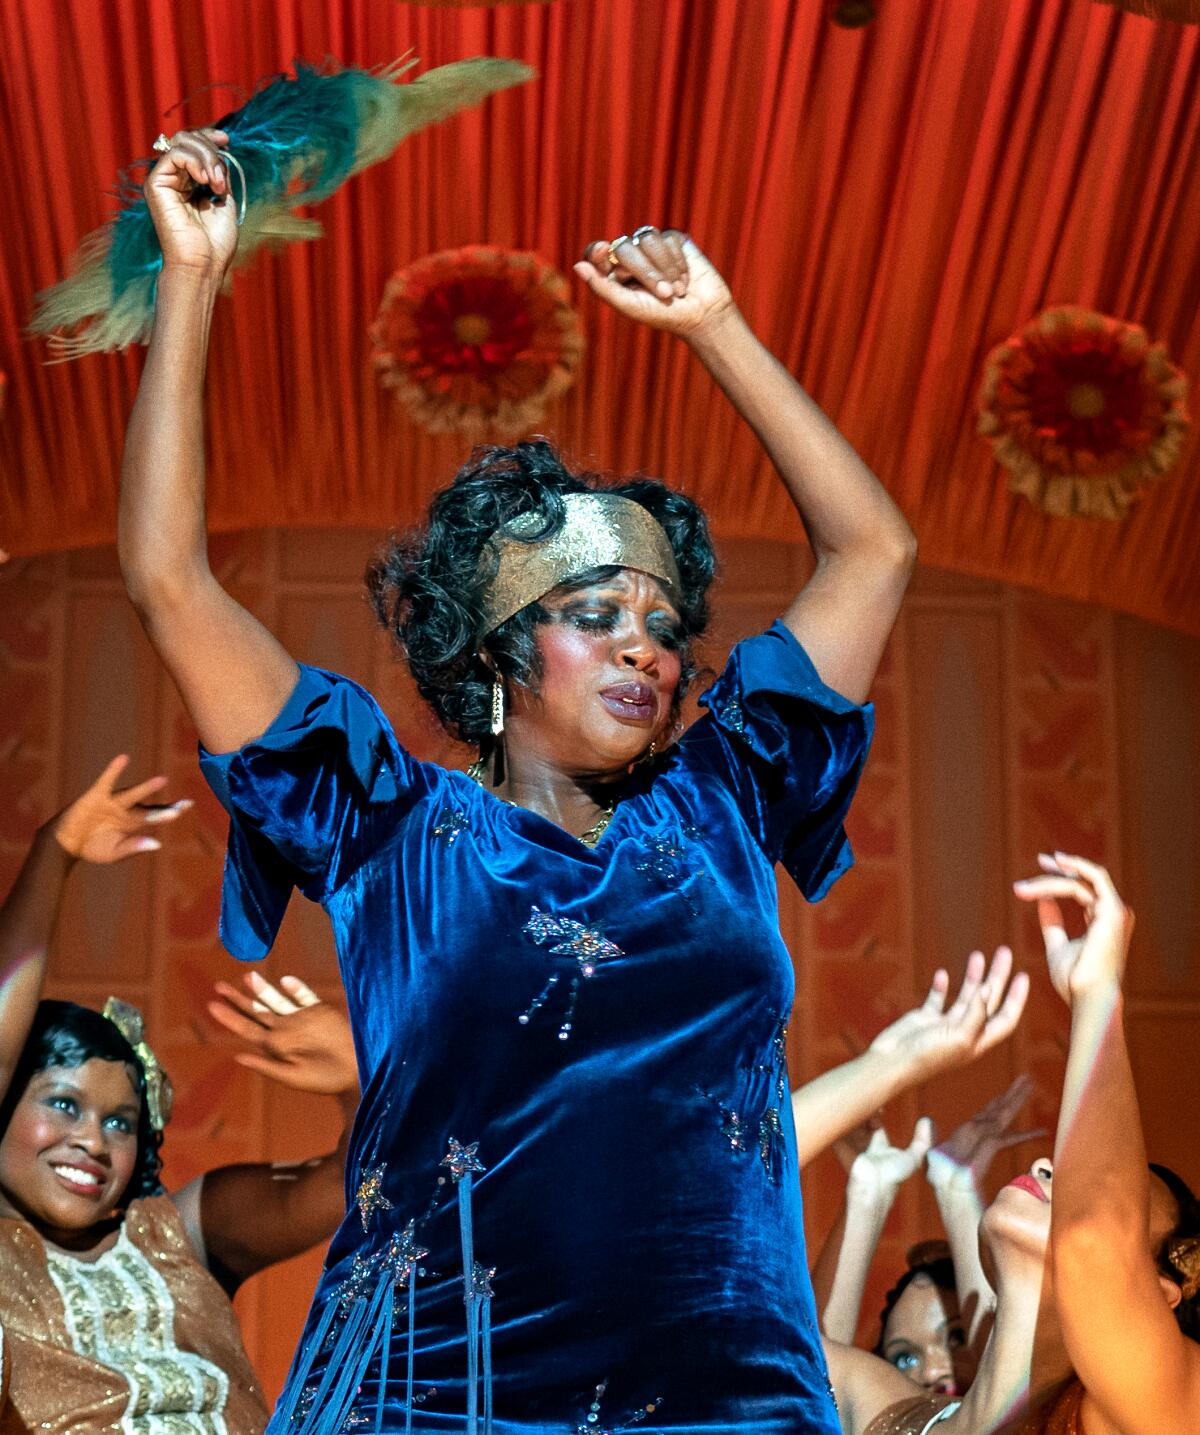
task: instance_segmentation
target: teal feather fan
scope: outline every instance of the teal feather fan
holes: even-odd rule
[[[243,265],[263,246],[319,237],[321,225],[295,211],[328,198],[352,175],[389,156],[405,138],[532,77],[535,71],[518,61],[481,57],[441,66],[402,84],[399,79],[418,62],[408,57],[373,71],[296,63],[294,76],[279,76],[258,90],[244,106],[214,123],[229,135],[229,147],[245,174],[246,212],[234,264]],[[60,358],[115,351],[150,338],[162,254],[141,188],[123,177],[118,194],[122,206],[109,222],[85,238],[72,262],[70,276],[37,296],[31,331],[47,335]],[[240,197],[238,175],[232,175],[231,186]]]

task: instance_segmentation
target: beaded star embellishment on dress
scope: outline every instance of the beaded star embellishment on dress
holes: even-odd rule
[[[565,1015],[558,1032],[559,1040],[568,1041],[572,1028],[582,980],[589,980],[594,977],[599,964],[611,958],[623,955],[622,949],[596,929],[587,927],[573,918],[551,916],[535,905],[521,932],[539,946],[548,945],[551,954],[573,956],[579,969],[571,981]],[[535,1014],[546,1004],[559,982],[559,974],[552,974],[541,991],[517,1018],[521,1025],[529,1025]]]
[[[392,1202],[382,1193],[382,1182],[387,1163],[385,1162],[366,1170],[356,1193],[356,1203],[358,1207],[363,1230],[367,1232],[372,1214],[377,1211],[383,1212],[392,1209]]]

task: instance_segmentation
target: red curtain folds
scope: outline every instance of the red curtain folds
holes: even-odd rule
[[[866,30],[841,30],[813,0],[669,0],[437,9],[367,0],[281,0],[251,8],[232,0],[11,0],[0,8],[0,124],[7,174],[0,298],[0,366],[11,375],[8,409],[0,423],[0,546],[20,554],[111,539],[122,432],[140,361],[131,354],[43,368],[44,346],[19,337],[35,290],[55,280],[80,237],[102,219],[116,170],[166,126],[205,121],[236,103],[228,89],[199,93],[215,80],[244,88],[299,56],[373,65],[412,49],[430,65],[481,52],[531,61],[543,78],[415,140],[320,209],[327,237],[241,274],[217,318],[209,387],[212,526],[390,524],[411,522],[464,453],[462,443],[421,433],[375,383],[366,332],[389,273],[428,252],[478,242],[538,251],[566,271],[586,240],[655,220],[687,226],[725,270],[758,331],[838,421],[908,512],[930,563],[1108,604],[1200,634],[1200,488],[1194,435],[1177,472],[1119,525],[1049,518],[1012,495],[975,428],[974,401],[986,352],[1048,303],[1078,303],[1143,324],[1194,381],[1200,374],[1200,30],[1141,19],[1086,0],[889,0]],[[574,455],[619,470],[646,468],[688,488],[706,504],[721,534],[802,536],[769,466],[683,349],[601,312],[579,292],[590,347],[577,384],[546,421]]]

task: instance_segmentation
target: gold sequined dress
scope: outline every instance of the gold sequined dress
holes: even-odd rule
[[[196,1258],[175,1205],[164,1196],[132,1202],[116,1243],[93,1262],[84,1262],[48,1248],[31,1226],[21,1220],[0,1219],[0,1320],[9,1385],[0,1413],[0,1435],[21,1435],[35,1430],[67,1435],[109,1431],[146,1435],[259,1435],[268,1415],[259,1385],[243,1348],[236,1318],[227,1296]]]
[[[940,1422],[938,1416],[944,1418],[958,1408],[959,1402],[943,1396],[922,1396],[904,1400],[882,1411],[868,1427],[863,1435],[938,1435]],[[1072,1381],[1055,1400],[1026,1417],[1013,1435],[1086,1435],[1080,1414],[1085,1390],[1078,1381]]]

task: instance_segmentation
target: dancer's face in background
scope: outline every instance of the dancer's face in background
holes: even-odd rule
[[[511,723],[505,725],[508,740],[535,748],[543,759],[567,773],[619,773],[644,754],[653,740],[661,741],[670,720],[681,673],[682,628],[679,615],[659,581],[638,570],[621,569],[615,576],[579,590],[554,590],[540,600],[550,619],[536,630],[543,671],[537,694],[519,687],[510,688]]]
[[[956,1293],[938,1286],[928,1274],[918,1273],[912,1279],[892,1308],[883,1331],[880,1347],[883,1356],[911,1379],[932,1393],[956,1395],[964,1393],[975,1373],[975,1362],[968,1349]]]
[[[51,1066],[35,1074],[13,1109],[12,1117],[0,1140],[0,1204],[29,1220],[51,1239],[70,1245],[70,1239],[114,1213],[137,1166],[140,1099],[124,1063],[94,1058],[76,1067]]]

